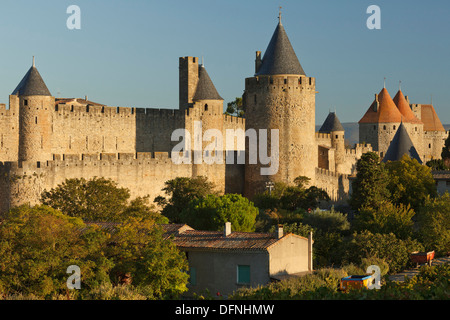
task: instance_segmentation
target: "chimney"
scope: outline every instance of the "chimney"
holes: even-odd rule
[[[232,233],[231,228],[231,224],[230,222],[226,222],[225,224],[224,231],[224,236],[226,237],[230,235]]]
[[[261,51],[256,51],[255,69],[255,74],[258,73],[262,63],[261,55]]]
[[[283,225],[279,224],[277,227],[276,235],[277,239],[281,239],[283,236]]]
[[[313,235],[312,231],[311,231],[308,237],[308,267],[309,271],[313,271],[313,243],[314,243],[313,239]]]
[[[88,100],[88,96],[86,94],[85,99],[87,102]]]
[[[375,98],[374,111],[377,112],[378,112],[379,106],[379,98],[378,94],[375,94]]]

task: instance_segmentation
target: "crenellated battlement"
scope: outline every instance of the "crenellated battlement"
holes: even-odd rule
[[[347,178],[348,176],[348,175],[332,171],[327,170],[322,168],[316,168],[316,178],[317,180],[318,175],[326,177],[339,178],[344,177],[342,178]]]
[[[278,75],[274,76],[259,76],[245,79],[245,86],[247,91],[251,91],[258,90],[261,88],[266,88],[269,90],[302,90],[315,89],[315,78],[311,77],[300,76],[284,75]]]
[[[241,125],[245,125],[245,118],[228,115],[224,114],[223,117],[224,124],[231,124],[235,125],[236,124]]]
[[[317,139],[320,140],[331,140],[331,134],[326,133],[322,133],[316,132],[315,135],[317,141]]]

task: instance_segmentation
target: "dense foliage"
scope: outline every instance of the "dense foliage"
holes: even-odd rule
[[[33,207],[23,206],[9,210],[0,225],[0,298],[65,299],[94,299],[101,297],[108,299],[123,298],[162,299],[176,297],[187,290],[187,263],[185,255],[178,250],[173,242],[163,236],[164,231],[160,225],[169,221],[150,206],[146,197],[124,202],[130,197],[127,189],[118,188],[109,181],[101,179],[86,181],[81,179],[68,181],[55,189],[45,193],[43,197],[51,204],[63,210],[68,210],[69,214],[44,205]],[[81,268],[81,290],[67,291],[67,268],[73,264]],[[96,186],[107,193],[102,196],[99,192],[93,196],[100,204],[93,203],[88,193]],[[104,216],[102,207],[111,204],[115,195],[119,196],[117,203]]]

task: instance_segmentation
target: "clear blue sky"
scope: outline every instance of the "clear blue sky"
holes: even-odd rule
[[[413,103],[429,103],[432,95],[435,107],[443,123],[450,123],[450,1],[386,0],[319,0],[315,1],[233,0],[170,0],[162,1],[140,0],[2,0],[0,4],[0,103],[8,103],[8,97],[31,65],[32,55],[36,56],[36,64],[53,96],[62,97],[83,97],[88,94],[90,100],[113,106],[178,108],[178,58],[182,56],[204,56],[206,69],[226,103],[243,94],[245,78],[254,75],[255,50],[264,52],[276,26],[279,6],[283,6],[283,23],[306,74],[315,77],[317,82],[316,123],[321,124],[330,110],[336,109],[342,122],[358,122],[383,86],[383,78],[392,97],[396,94],[401,79],[403,90]],[[367,7],[373,4],[381,7],[381,30],[370,30],[366,27]],[[81,30],[70,30],[66,28],[67,7],[74,4],[81,8]]]

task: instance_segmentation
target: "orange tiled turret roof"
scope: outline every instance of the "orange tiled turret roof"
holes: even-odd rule
[[[389,94],[386,88],[383,88],[379,94],[370,107],[359,123],[401,123],[402,119],[402,115]]]
[[[395,104],[403,116],[403,122],[421,124],[422,122],[416,117],[412,111],[410,106],[406,99],[401,90],[399,90],[393,100]]]
[[[424,131],[446,131],[441,122],[433,106],[434,105],[421,105],[421,119],[424,124]]]

